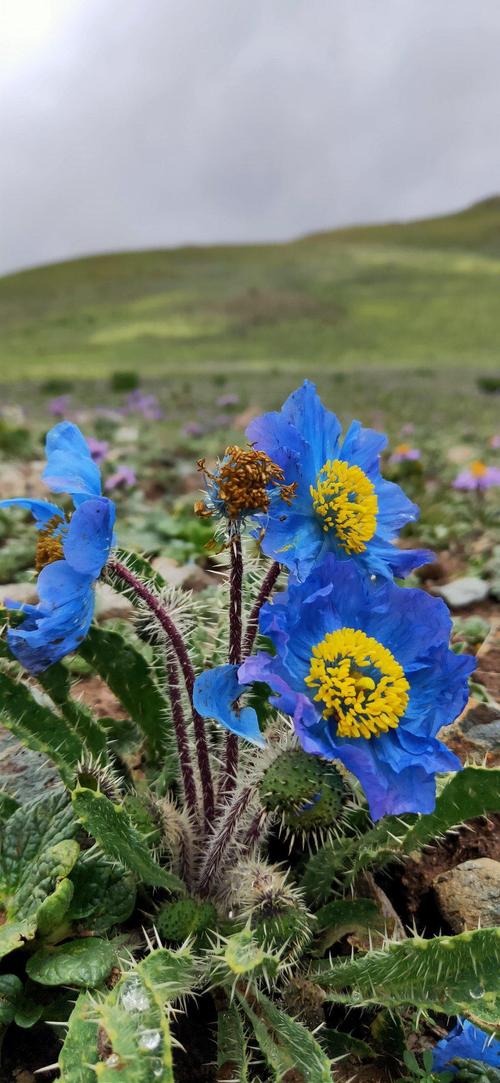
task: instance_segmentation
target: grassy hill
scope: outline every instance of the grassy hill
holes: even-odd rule
[[[0,279],[0,378],[6,381],[61,375],[94,379],[114,369],[135,368],[148,375],[240,366],[246,370],[286,365],[306,373],[308,366],[342,370],[368,366],[430,368],[435,366],[497,368],[500,351],[500,197],[482,202],[458,214],[426,221],[344,229],[312,236],[284,244],[159,250],[99,256],[34,269]]]

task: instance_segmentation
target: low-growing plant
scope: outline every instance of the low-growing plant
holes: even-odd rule
[[[9,605],[6,637],[0,643],[0,705],[2,725],[58,769],[59,782],[24,807],[10,791],[1,794],[2,843],[0,857],[0,1025],[24,1029],[43,1022],[62,1038],[57,1067],[63,1083],[146,1083],[190,1080],[328,1083],[342,1058],[385,1058],[395,1077],[432,1078],[432,1060],[405,1052],[407,1036],[422,1020],[430,1035],[442,1034],[444,1017],[470,1020],[497,1041],[500,998],[500,929],[486,928],[427,938],[406,926],[376,879],[463,823],[499,810],[499,769],[461,765],[437,735],[464,707],[473,660],[448,648],[451,624],[444,602],[393,582],[430,558],[428,552],[397,549],[394,535],[417,511],[400,490],[379,475],[383,438],[354,422],[342,441],[340,425],[306,383],[280,411],[251,423],[247,448],[229,447],[216,465],[199,464],[207,487],[196,513],[215,527],[214,546],[228,559],[219,584],[194,598],[168,586],[142,557],[119,548],[114,503],[102,496],[98,470],[77,427],[64,422],[48,433],[45,481],[54,493],[69,492],[74,510],[23,497],[16,505],[31,512],[37,524],[38,606]],[[95,583],[100,578],[133,603],[135,638],[92,623]],[[74,650],[112,694],[110,716],[98,717],[80,698],[67,657]],[[483,1079],[470,1057],[462,1079]]]

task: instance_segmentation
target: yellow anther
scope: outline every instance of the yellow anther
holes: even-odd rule
[[[58,515],[54,515],[38,533],[35,554],[35,569],[38,573],[49,564],[64,558],[62,527],[64,523],[64,519]]]
[[[314,700],[323,704],[322,714],[325,719],[334,719],[337,725],[336,734],[342,737],[363,737],[367,739],[397,727],[407,708],[409,685],[402,667],[387,648],[374,638],[366,635],[363,631],[350,628],[343,628],[326,635],[324,639],[312,648],[309,675],[304,679],[308,687],[317,689]],[[373,676],[362,673],[369,666]]]
[[[252,447],[243,448],[234,445],[227,447],[219,471],[215,474],[206,469],[205,460],[199,460],[198,468],[217,485],[217,496],[224,504],[226,514],[230,520],[236,521],[241,514],[264,512],[268,511],[270,504],[270,496],[269,487],[275,486],[285,502],[289,504],[295,495],[296,483],[286,485],[284,471],[269,458],[267,454]],[[195,507],[196,514],[206,515],[206,511],[201,511],[201,501]]]
[[[375,535],[378,509],[378,502],[373,483],[357,465],[350,466],[345,462],[339,459],[325,462],[316,479],[316,487],[311,486],[310,490],[314,509],[323,522],[324,532],[334,530],[338,541],[347,553],[359,553],[365,550],[367,542]]]
[[[487,466],[481,461],[477,460],[473,461],[470,467],[470,472],[473,477],[479,478],[483,476],[487,473]]]

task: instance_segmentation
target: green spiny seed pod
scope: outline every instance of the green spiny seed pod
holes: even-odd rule
[[[285,750],[277,757],[266,771],[260,784],[260,797],[265,810],[279,814],[281,818],[281,830],[287,835],[297,836],[304,842],[325,839],[341,812],[345,795],[345,788],[342,776],[335,765],[318,757],[309,755],[300,749]]]
[[[76,770],[76,783],[80,786],[103,794],[115,803],[121,801],[123,793],[123,781],[110,766],[97,757],[87,754],[78,764]]]
[[[188,897],[165,904],[159,912],[155,920],[155,924],[162,938],[168,942],[178,944],[183,943],[189,936],[194,936],[199,946],[204,944],[207,939],[207,934],[217,928],[217,915],[214,905],[208,901],[202,901],[192,897]]]
[[[235,875],[232,894],[235,901],[236,916],[248,923],[256,939],[266,951],[283,950],[283,960],[289,962],[298,955],[312,938],[314,919],[305,906],[301,892],[287,881],[286,875],[278,868],[259,861],[239,863]]]

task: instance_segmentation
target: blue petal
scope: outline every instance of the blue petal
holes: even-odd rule
[[[58,506],[49,502],[45,501],[27,498],[13,498],[0,501],[0,508],[7,507],[17,507],[31,511],[32,515],[36,522],[37,526],[43,526],[56,515],[65,518],[64,513]]]
[[[80,496],[101,496],[101,479],[99,469],[93,460],[88,446],[83,435],[76,425],[65,421],[57,425],[47,434],[46,443],[47,465],[42,475],[42,479],[53,492],[66,492],[77,498],[75,503],[81,503]]]
[[[227,664],[205,671],[195,680],[193,701],[195,708],[202,717],[215,719],[231,732],[260,747],[265,747],[265,741],[260,731],[256,711],[250,707],[238,708],[233,705],[247,688],[239,684],[237,674],[238,666]]]
[[[456,1058],[477,1060],[500,1069],[500,1042],[468,1021],[459,1019],[456,1026],[445,1038],[438,1042],[433,1051],[432,1069],[434,1072],[451,1071],[455,1074],[458,1069],[449,1062]]]
[[[41,672],[77,648],[85,637],[91,622],[94,608],[94,594],[91,577],[78,575],[65,561],[57,561],[45,567],[39,576],[38,587],[40,602],[38,606],[19,606],[25,614],[25,620],[18,628],[8,630],[7,640],[12,653],[33,674]]]
[[[64,541],[64,555],[69,564],[78,572],[97,578],[108,558],[113,538],[113,529],[115,518],[115,504],[107,498],[86,499],[75,511],[71,519],[67,535]]]

